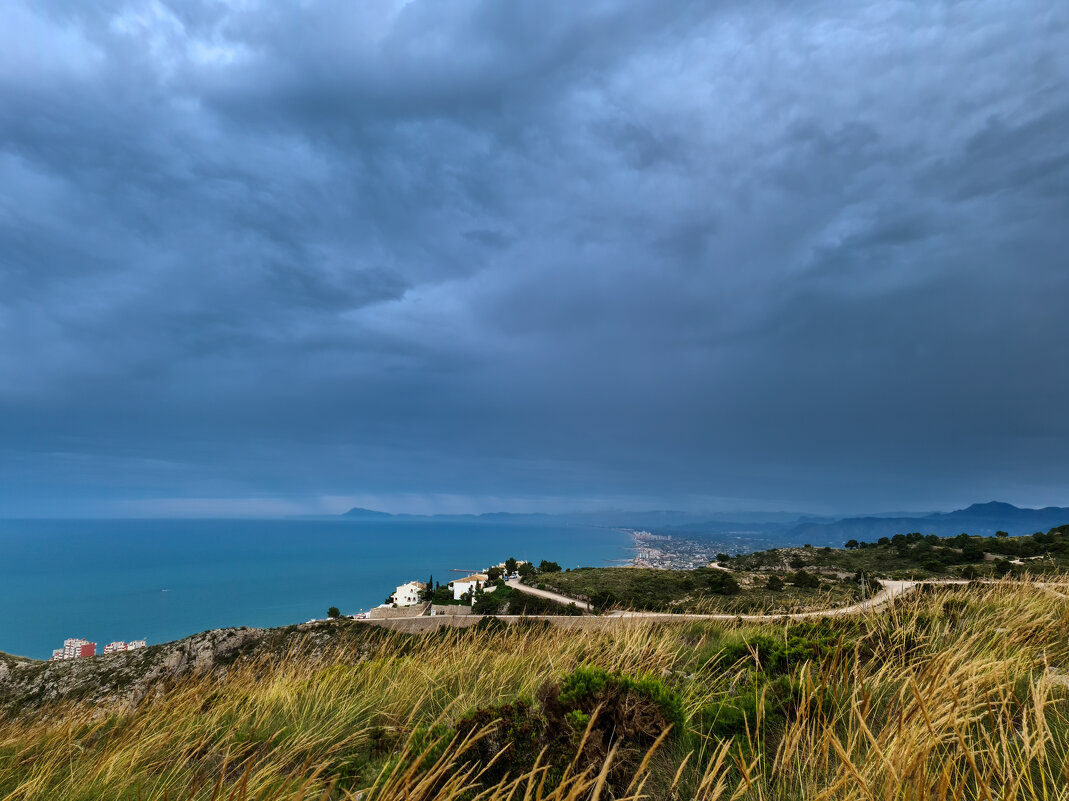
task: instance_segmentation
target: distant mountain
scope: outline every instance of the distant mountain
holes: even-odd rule
[[[434,521],[479,524],[516,525],[528,523],[642,529],[697,538],[708,537],[747,551],[784,545],[840,546],[850,539],[875,541],[884,536],[917,531],[942,536],[953,536],[963,532],[989,536],[1000,530],[1016,535],[1033,534],[1069,522],[1069,508],[1049,507],[1038,509],[1020,508],[1008,503],[992,501],[949,512],[921,513],[895,513],[838,518],[796,515],[785,513],[735,513],[734,519],[667,510],[629,512],[616,510],[557,514],[495,512],[476,515],[423,515],[393,514],[356,507],[342,515],[349,520],[376,522],[401,521]]]
[[[914,532],[944,536],[952,536],[962,533],[989,536],[1000,530],[1016,536],[1043,531],[1069,522],[1069,508],[1049,507],[1038,509],[1019,508],[1004,502],[976,503],[966,508],[946,513],[934,513],[921,517],[857,517],[822,523],[810,522],[800,523],[784,533],[793,540],[802,539],[815,545],[834,544],[839,545],[851,539],[874,541],[884,536]]]
[[[347,519],[384,522],[389,521],[430,521],[453,522],[490,522],[517,523],[551,518],[552,516],[541,513],[518,513],[494,512],[479,514],[445,514],[425,515],[400,513],[396,514],[362,508],[355,507],[339,516]]]
[[[393,518],[396,516],[389,513],[361,508],[355,507],[341,515],[347,518],[371,520],[381,520]]]
[[[355,507],[340,516],[348,519],[374,521],[431,521],[510,524],[550,522],[562,525],[580,525],[600,527],[653,528],[692,522],[698,518],[692,513],[662,510],[634,512],[616,510],[551,514],[537,513],[490,512],[479,514],[437,514],[433,515],[393,514]]]
[[[942,516],[947,519],[963,519],[967,520],[984,519],[1001,519],[1017,521],[1023,524],[1033,521],[1042,525],[1049,519],[1062,517],[1069,512],[1069,508],[1055,507],[1047,507],[1038,509],[1020,508],[1008,503],[994,502],[976,503],[964,509],[948,513]],[[1034,533],[1032,530],[1024,533]]]

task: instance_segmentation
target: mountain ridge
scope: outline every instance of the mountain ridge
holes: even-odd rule
[[[346,519],[376,521],[427,521],[512,524],[539,522],[641,529],[686,535],[728,535],[752,538],[766,547],[774,543],[789,544],[839,545],[850,539],[874,541],[880,537],[915,532],[949,537],[963,532],[978,535],[991,535],[1000,530],[1017,536],[1069,523],[1069,507],[1048,506],[1040,508],[1019,507],[1007,502],[991,500],[947,512],[893,513],[844,516],[825,516],[789,513],[740,512],[705,516],[674,510],[577,512],[556,514],[497,512],[477,514],[439,514],[431,515],[395,514],[356,507],[340,516]]]
[[[792,528],[788,534],[793,537],[810,538],[821,543],[840,543],[852,539],[872,541],[881,537],[916,532],[941,536],[953,536],[964,532],[973,535],[991,535],[1003,530],[1011,535],[1018,536],[1046,530],[1069,522],[1069,508],[1051,506],[1040,508],[1023,508],[1001,501],[988,501],[949,512],[935,512],[920,518],[912,517],[887,518],[871,516],[841,519],[831,523],[801,524]]]

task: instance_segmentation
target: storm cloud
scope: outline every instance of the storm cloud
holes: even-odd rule
[[[611,506],[836,511],[946,507],[994,497],[1029,505],[1069,503],[1069,5],[1055,2],[496,2],[82,2],[5,3],[0,28],[0,515],[331,512],[355,503],[398,511],[554,510]]]

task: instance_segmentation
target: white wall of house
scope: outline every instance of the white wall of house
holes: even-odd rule
[[[453,584],[453,592],[454,600],[460,600],[465,593],[469,591],[473,591],[480,584],[476,581],[455,581]]]
[[[421,598],[425,585],[420,582],[412,581],[405,584],[398,586],[392,597],[394,602],[398,607],[413,606],[422,602]]]
[[[477,574],[465,578],[457,580],[452,583],[454,600],[460,600],[462,595],[470,591],[474,594],[476,589],[485,585],[488,579],[487,575]]]

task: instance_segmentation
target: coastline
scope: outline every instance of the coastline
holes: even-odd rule
[[[102,645],[134,637],[156,643],[174,641],[201,631],[239,626],[262,628],[284,626],[324,616],[331,605],[348,614],[373,608],[403,582],[433,578],[443,584],[459,575],[451,570],[497,563],[506,558],[555,560],[565,567],[599,566],[628,555],[629,537],[621,528],[426,521],[375,522],[328,519],[317,520],[64,520],[0,521],[0,608],[9,611],[0,621],[0,651],[45,660],[65,639],[81,637]]]

